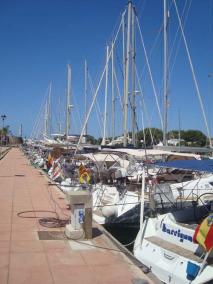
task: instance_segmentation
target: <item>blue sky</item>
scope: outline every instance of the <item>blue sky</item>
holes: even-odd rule
[[[79,133],[84,109],[83,101],[84,85],[84,60],[87,59],[91,76],[96,87],[104,65],[106,44],[112,39],[114,29],[118,27],[120,16],[128,2],[120,0],[77,0],[46,0],[40,1],[24,0],[14,1],[0,1],[0,113],[7,115],[6,124],[9,124],[14,134],[18,134],[19,124],[23,124],[24,135],[29,136],[31,132],[48,87],[49,81],[53,82],[52,102],[53,118],[58,115],[58,96],[65,102],[66,76],[66,66],[69,62],[72,66],[73,79],[72,87],[75,109],[71,122],[72,132]],[[211,115],[213,103],[213,77],[209,78],[208,74],[213,71],[213,0],[208,0],[187,0],[186,7],[187,14],[185,32],[205,106],[211,132],[213,137],[213,120]],[[177,58],[172,53],[173,71],[170,75],[169,129],[178,128],[178,111],[180,111],[181,119],[181,128],[186,129],[200,129],[206,133],[187,58],[182,40],[178,46],[176,42]],[[157,90],[161,90],[163,65],[162,46],[162,35],[161,33],[151,55],[150,51],[162,24],[162,1],[150,0],[134,0],[149,57]],[[137,34],[137,63],[144,95],[152,126],[160,127],[159,120],[148,76],[147,69],[142,73],[145,63],[144,56]],[[178,25],[174,7],[171,6],[170,15],[169,44],[171,48]],[[92,114],[89,124],[89,132],[97,137],[101,135],[96,115]],[[117,101],[116,114],[116,133],[121,135],[122,115]],[[101,109],[103,112],[103,85],[98,98]],[[117,55],[117,69],[119,79],[119,61],[121,57],[118,44]],[[185,1],[177,1],[180,13],[182,13]],[[137,106],[139,128],[141,128],[141,116],[139,110],[139,98]],[[162,92],[158,93],[162,102]],[[145,126],[149,125],[145,120]]]

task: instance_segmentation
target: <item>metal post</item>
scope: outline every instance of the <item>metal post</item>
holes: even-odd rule
[[[125,77],[125,85],[124,104],[124,133],[123,146],[126,147],[127,145],[128,124],[128,102],[129,84],[129,64],[130,46],[130,41],[131,23],[131,18],[132,4],[130,1],[128,4],[128,15],[127,34],[127,48],[126,52]]]
[[[5,115],[1,115],[2,121],[2,125],[1,138],[1,147],[3,144],[3,136],[4,124],[4,120],[5,120],[7,116],[4,114]]]

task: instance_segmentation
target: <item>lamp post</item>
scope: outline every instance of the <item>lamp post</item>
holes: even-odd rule
[[[1,114],[2,124],[1,139],[1,145],[3,145],[3,136],[4,124],[4,120],[5,120],[7,116],[4,114],[2,116]]]

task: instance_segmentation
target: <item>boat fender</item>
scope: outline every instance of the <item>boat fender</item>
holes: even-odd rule
[[[104,206],[102,209],[102,213],[104,217],[108,218],[112,216],[113,216],[117,217],[118,213],[118,210],[116,206]]]

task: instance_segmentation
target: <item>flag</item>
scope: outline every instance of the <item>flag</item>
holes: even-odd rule
[[[49,152],[47,160],[47,164],[50,168],[52,166],[53,162],[53,158]]]
[[[79,168],[79,179],[80,183],[89,183],[90,179],[90,176],[88,170],[81,164]]]
[[[211,250],[213,247],[213,213],[211,214],[203,220],[203,222],[199,225],[197,227],[194,234],[193,239],[194,242],[200,244],[207,252]]]
[[[58,160],[56,161],[54,161],[52,168],[53,168],[52,171],[51,177],[54,181],[61,176],[62,172],[61,166]]]

